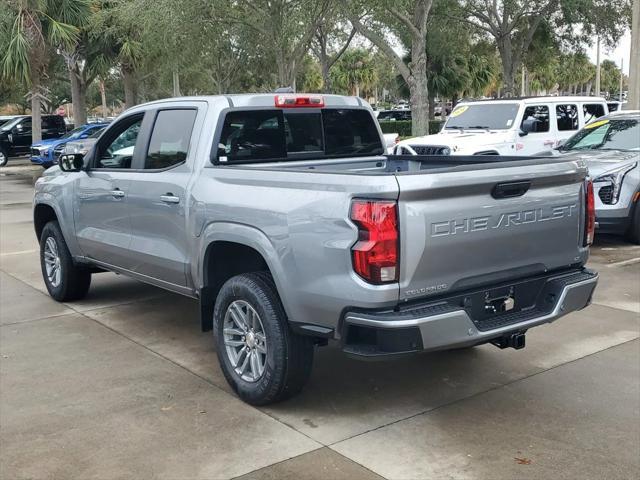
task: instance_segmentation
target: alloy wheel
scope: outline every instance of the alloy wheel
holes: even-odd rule
[[[228,307],[225,314],[223,326],[223,336],[227,356],[235,372],[244,380],[248,382],[256,382],[261,378],[265,370],[267,355],[267,340],[264,328],[259,315],[249,303],[243,300],[235,300]]]
[[[58,248],[57,243],[54,237],[47,237],[44,247],[44,259],[47,278],[51,286],[55,288],[59,286],[62,278],[61,261]]]

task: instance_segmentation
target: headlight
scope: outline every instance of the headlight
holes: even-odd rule
[[[444,147],[441,152],[442,155],[450,155],[451,153],[451,149],[448,147]]]
[[[47,156],[49,153],[49,148],[45,148],[40,150],[40,155],[43,156]]]
[[[612,204],[616,204],[619,198],[623,181],[626,174],[637,166],[637,162],[635,163],[623,165],[600,176],[594,179],[594,184],[607,183],[611,186],[612,190],[611,195],[611,200],[603,203]],[[599,187],[603,189],[603,186]]]

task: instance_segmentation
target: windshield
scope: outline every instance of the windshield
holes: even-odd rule
[[[514,124],[519,108],[519,103],[483,103],[479,104],[458,105],[452,112],[445,126],[445,129],[480,129],[503,130],[510,129]]]
[[[245,162],[294,160],[307,158],[314,159],[333,157],[367,155],[381,155],[384,151],[375,122],[369,111],[362,109],[302,109],[298,111],[291,109],[286,111],[280,110],[245,110],[231,111],[226,115],[222,132],[218,147],[218,161],[232,163]]]
[[[17,118],[10,120],[7,123],[0,126],[0,129],[5,130],[9,130],[13,128],[16,124],[20,122],[24,117],[17,117]]]
[[[561,151],[582,150],[615,150],[636,151],[640,151],[640,122],[636,119],[604,119],[592,123],[586,126],[567,141],[560,149]]]

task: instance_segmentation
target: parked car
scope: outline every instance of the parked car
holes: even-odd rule
[[[10,157],[29,153],[32,140],[32,120],[30,116],[20,116],[0,126],[0,167],[6,165]],[[43,115],[41,119],[42,136],[43,140],[57,138],[62,136],[66,133],[66,129],[63,117],[56,115]]]
[[[98,139],[101,135],[104,129],[105,128],[100,128],[102,129],[97,129],[87,137],[82,139],[74,140],[67,142],[64,149],[63,154],[77,154],[86,155],[90,149],[94,146]]]
[[[464,101],[456,105],[440,133],[408,139],[399,143],[395,150],[395,154],[462,155],[533,155],[557,146],[575,133],[586,124],[608,113],[607,103],[602,97],[538,97],[494,100]]]
[[[640,111],[622,111],[610,114],[588,125],[562,145],[557,151],[565,158],[577,159],[586,161],[594,185],[597,228],[597,232],[602,233],[624,234],[636,244],[640,243]]]
[[[393,110],[383,110],[378,113],[377,118],[378,121],[406,121],[412,119],[411,110],[405,109],[395,109]]]
[[[95,123],[82,126],[75,129],[59,138],[55,138],[41,141],[31,146],[31,161],[33,164],[40,165],[47,169],[58,162],[58,158],[64,151],[67,143],[74,140],[81,140],[86,139],[95,133],[99,133],[106,127],[106,123],[100,124]]]
[[[212,330],[220,365],[228,382],[244,401],[265,405],[298,393],[309,377],[315,348],[335,339],[346,353],[361,359],[469,346],[489,342],[501,347],[524,348],[525,331],[587,306],[597,282],[597,274],[585,268],[594,228],[593,191],[584,161],[553,157],[526,160],[509,157],[417,157],[409,159],[385,156],[384,140],[370,107],[359,98],[328,95],[249,94],[162,100],[133,107],[108,126],[87,155],[62,155],[59,166],[48,169],[35,184],[34,219],[44,281],[49,294],[58,301],[73,301],[87,295],[93,271],[111,270],[199,300],[202,330]]]

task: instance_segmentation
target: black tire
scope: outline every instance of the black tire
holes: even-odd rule
[[[640,244],[640,201],[635,204],[634,208],[634,212],[632,216],[631,223],[627,232],[627,236],[628,240],[635,244]]]
[[[271,275],[267,272],[257,272],[235,276],[228,280],[223,286],[216,299],[213,318],[213,330],[218,359],[226,380],[242,400],[253,405],[265,405],[284,400],[298,393],[308,380],[313,362],[314,346],[311,338],[295,334],[289,327],[287,319]],[[256,380],[248,382],[237,373],[226,347],[223,332],[226,315],[230,305],[238,300],[248,303],[258,315],[266,337],[266,357],[263,374]]]
[[[9,157],[6,149],[2,147],[0,147],[0,167],[5,167],[3,166],[7,165]]]
[[[72,257],[69,251],[57,221],[50,221],[44,226],[40,239],[40,260],[43,279],[47,289],[51,297],[60,302],[72,301],[81,299],[85,297],[89,289],[91,281],[91,274],[88,269],[74,264]],[[58,281],[50,279],[47,270],[45,259],[45,253],[47,247],[50,238],[55,244],[57,250],[59,275]]]

